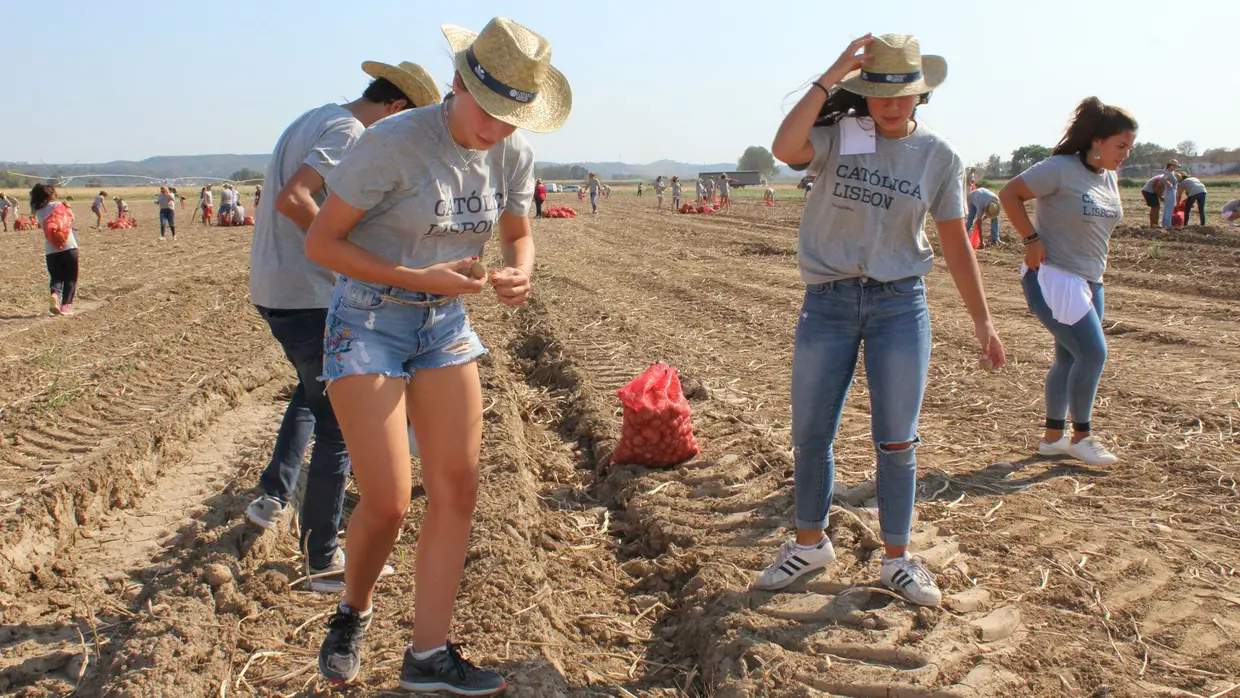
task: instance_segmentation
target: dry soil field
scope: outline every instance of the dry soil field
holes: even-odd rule
[[[929,278],[935,343],[923,421],[916,543],[949,597],[943,609],[918,609],[874,589],[878,575],[866,388],[860,376],[849,401],[839,442],[841,508],[830,531],[841,557],[827,572],[779,594],[750,591],[749,582],[773,554],[792,511],[788,397],[793,328],[802,292],[794,266],[800,196],[789,192],[775,209],[744,199],[730,215],[655,215],[652,197],[615,196],[597,216],[535,222],[539,259],[533,301],[514,313],[485,296],[469,301],[475,323],[493,352],[482,364],[487,404],[483,488],[455,633],[478,661],[503,669],[513,696],[857,696],[1223,696],[1240,681],[1240,362],[1240,234],[1218,225],[1163,234],[1140,227],[1145,213],[1129,195],[1129,218],[1113,242],[1106,323],[1111,352],[1094,422],[1122,460],[1107,471],[1033,457],[1051,343],[1019,295],[1017,246],[981,252],[987,288],[1011,364],[996,375],[978,371],[970,323],[942,267]],[[250,229],[183,228],[178,243],[159,243],[150,205],[142,202],[138,230],[82,232],[82,275],[78,316],[53,319],[43,307],[46,279],[38,233],[0,233],[8,258],[0,277],[0,695],[129,696],[340,695],[316,678],[314,658],[333,599],[303,590],[295,535],[263,533],[243,520],[269,451],[293,373],[246,297]],[[680,366],[690,392],[702,457],[670,471],[603,466],[621,426],[614,391],[657,359]],[[424,498],[415,486],[413,510],[392,561],[399,573],[382,584],[363,674],[347,695],[383,695],[394,686],[411,621],[412,553]]]

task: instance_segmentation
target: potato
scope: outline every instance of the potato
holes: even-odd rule
[[[487,270],[485,265],[479,261],[475,261],[470,268],[470,275],[472,278],[481,280],[487,277]]]

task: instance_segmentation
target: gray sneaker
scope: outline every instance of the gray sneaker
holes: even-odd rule
[[[247,518],[256,525],[268,530],[276,528],[280,520],[288,509],[288,505],[270,495],[264,494],[247,506]]]
[[[374,614],[369,614],[363,617],[354,609],[341,602],[327,623],[328,633],[321,646],[318,657],[319,672],[332,683],[344,684],[353,680],[360,671],[361,661],[361,642]]]
[[[330,564],[321,569],[315,568],[306,563],[306,576],[310,577],[310,587],[311,591],[322,593],[338,593],[343,591],[345,587],[345,554],[342,548],[337,548]],[[390,565],[385,564],[380,573],[381,579],[395,574],[395,569]]]
[[[415,658],[412,648],[406,648],[399,684],[401,688],[414,692],[426,692],[445,691],[456,695],[475,696],[488,696],[504,691],[506,687],[506,681],[500,674],[476,667],[459,653],[462,646],[448,643],[446,648],[423,660]]]

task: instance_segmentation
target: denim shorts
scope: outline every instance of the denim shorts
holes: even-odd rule
[[[444,297],[339,277],[329,307],[324,342],[324,363],[321,381],[329,382],[351,375],[379,375],[409,379],[417,370],[442,368],[470,363],[488,352],[470,325],[461,298],[456,298],[443,305],[428,307],[415,307],[397,302],[434,302]]]

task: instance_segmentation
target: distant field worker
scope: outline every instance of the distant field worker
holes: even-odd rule
[[[157,198],[157,203],[159,207],[160,225],[160,239],[162,242],[165,238],[165,224],[171,232],[171,237],[175,242],[176,237],[175,228],[176,198],[172,195],[167,187],[161,187],[160,192]]]
[[[1149,178],[1142,187],[1142,196],[1149,210],[1149,224],[1151,228],[1158,227],[1160,218],[1159,214],[1161,206],[1161,189],[1160,185],[1164,180],[1164,176],[1162,172]]]
[[[731,210],[730,187],[730,180],[726,174],[721,174],[719,180],[719,187],[720,199],[719,210]]]
[[[1004,209],[1026,248],[1021,282],[1028,307],[1053,337],[1055,354],[1045,382],[1045,431],[1037,452],[1044,456],[1067,456],[1094,466],[1114,464],[1118,460],[1092,432],[1092,412],[1108,352],[1104,329],[1104,278],[1112,232],[1122,219],[1122,201],[1116,172],[1129,153],[1135,141],[1138,124],[1129,112],[1091,97],[1081,102],[1066,132],[1050,156],[1009,181],[999,193]],[[1025,205],[1036,199],[1036,216],[1031,220]],[[1072,421],[1071,438],[1067,431],[1069,415]],[[1174,197],[1167,206],[1174,208]]]
[[[637,189],[637,195],[640,199],[643,195],[644,189],[644,182],[639,182]]]
[[[769,206],[773,206],[775,201],[776,193],[775,189],[768,187],[764,193],[764,202]]]
[[[106,206],[106,198],[108,195],[106,191],[100,191],[92,202],[90,209],[96,216],[96,222],[95,229],[100,230],[102,226],[102,220]]]
[[[0,222],[3,226],[3,231],[8,232],[8,225],[7,220],[10,209],[16,211],[16,204],[4,193],[0,191]]]
[[[990,244],[995,245],[1000,244],[999,227],[999,216],[1001,208],[998,195],[985,188],[977,188],[968,193],[968,216],[966,228],[972,234],[975,218],[980,229],[983,219],[987,218],[991,219]],[[982,248],[986,246],[984,238],[981,243]]]
[[[1199,179],[1188,174],[1181,172],[1177,174],[1182,178],[1177,188],[1178,197],[1184,201],[1184,225],[1188,225],[1194,203],[1198,207],[1201,225],[1205,226],[1206,222],[1205,212],[1207,189]]]
[[[214,210],[214,198],[211,185],[204,186],[200,193],[200,202],[199,209],[201,213],[204,225],[208,226],[212,225]]]
[[[601,183],[598,178],[596,173],[590,172],[588,178],[587,185],[589,192],[590,201],[592,208],[592,214],[597,214],[598,210],[598,198],[601,191]]]
[[[1165,170],[1162,174],[1163,181],[1159,186],[1159,191],[1163,204],[1162,227],[1168,229],[1172,228],[1172,220],[1175,207],[1177,203],[1177,193],[1179,182],[1176,172],[1179,168],[1178,160],[1172,159],[1167,162]]]
[[[705,186],[703,180],[699,177],[696,183],[696,202],[699,206],[704,202],[705,192]]]
[[[126,201],[121,197],[114,197],[114,202],[117,208],[117,220],[129,219],[129,207]]]
[[[535,184],[534,195],[534,201],[536,208],[536,218],[543,218],[542,208],[547,196],[547,190],[545,185],[541,179],[537,179]]]
[[[1222,217],[1231,227],[1235,227],[1240,224],[1240,198],[1231,200],[1225,204],[1222,210]]]
[[[659,213],[663,213],[663,204],[666,186],[662,176],[657,176],[654,186],[656,192],[657,204],[657,210]]]
[[[679,211],[681,205],[682,191],[682,184],[680,178],[677,176],[673,176],[671,182],[672,188],[673,210]]]
[[[253,206],[256,212],[260,202],[262,193],[262,185],[257,185],[255,189],[254,199],[253,202]]]
[[[53,315],[67,315],[72,313],[79,272],[79,254],[78,243],[72,230],[73,222],[72,212],[66,204],[56,201],[57,191],[54,185],[38,183],[30,191],[30,205],[39,225],[45,232],[44,249],[50,281],[49,308]],[[52,226],[56,226],[62,230],[67,226],[67,236],[60,245],[52,244]]]

